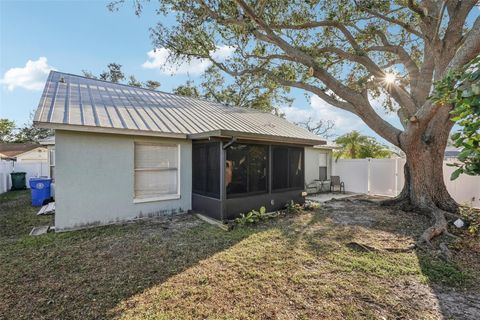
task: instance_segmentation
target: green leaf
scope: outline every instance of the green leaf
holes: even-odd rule
[[[451,174],[450,180],[452,180],[452,181],[458,178],[461,173],[462,173],[462,169],[460,168],[456,170]]]

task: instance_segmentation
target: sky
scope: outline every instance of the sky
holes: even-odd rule
[[[161,83],[159,90],[167,92],[189,80],[198,81],[201,74],[209,65],[208,61],[197,60],[177,66],[166,64],[168,53],[165,48],[157,48],[154,52],[148,28],[155,26],[160,17],[155,15],[155,3],[147,4],[141,16],[136,16],[129,0],[118,12],[110,12],[106,7],[108,1],[95,0],[85,1],[34,1],[0,0],[0,118],[7,118],[16,122],[18,127],[30,121],[30,116],[37,106],[48,74],[51,69],[74,74],[82,74],[82,69],[98,74],[103,71],[108,63],[115,62],[121,64],[126,75],[134,75],[140,81],[155,80]],[[335,134],[339,135],[354,130],[373,136],[384,142],[356,116],[328,105],[316,96],[306,95],[302,90],[293,89],[290,95],[295,99],[291,107],[279,106],[290,121],[302,121],[309,118],[335,121]],[[394,114],[387,114],[379,108],[378,113],[398,127],[399,123]],[[219,46],[216,53],[219,57],[228,56],[230,48]]]

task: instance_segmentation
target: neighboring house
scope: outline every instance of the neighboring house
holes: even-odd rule
[[[24,163],[33,162],[47,162],[48,154],[46,148],[39,144],[25,143],[0,143],[0,158],[4,160],[13,160],[19,162],[26,162]]]
[[[461,149],[456,147],[448,146],[447,146],[444,153],[444,160],[457,160],[458,156],[461,151]]]
[[[319,137],[272,114],[244,108],[228,107],[217,103],[119,84],[52,71],[49,76],[34,119],[35,126],[55,129],[56,230],[63,230],[136,218],[194,210],[220,220],[235,218],[241,213],[264,206],[269,210],[281,209],[290,200],[302,203],[305,183],[305,157],[311,153],[311,146],[326,144]]]

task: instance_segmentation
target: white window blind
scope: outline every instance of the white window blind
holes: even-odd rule
[[[151,144],[135,143],[135,180],[134,193],[136,199],[144,199],[164,197],[178,195],[179,191],[178,185],[179,167],[179,145],[169,145]]]

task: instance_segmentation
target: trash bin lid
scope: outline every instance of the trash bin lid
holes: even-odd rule
[[[50,181],[53,179],[46,177],[32,177],[28,180],[33,181]]]

